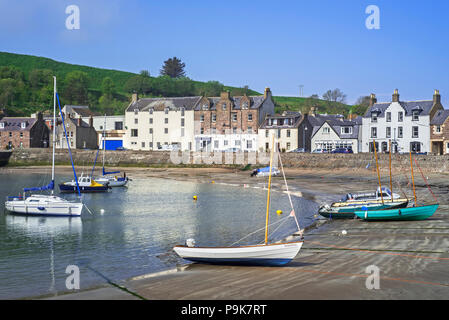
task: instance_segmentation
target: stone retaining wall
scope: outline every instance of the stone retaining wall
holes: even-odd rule
[[[259,154],[251,153],[239,154],[225,153],[212,155],[204,153],[195,152],[184,154],[173,155],[168,151],[137,151],[128,150],[124,151],[107,151],[106,158],[106,166],[151,166],[160,165],[175,166],[180,165],[221,166],[225,167],[231,165],[239,167],[245,166],[249,162],[261,166],[269,163],[269,154]],[[297,168],[311,168],[330,169],[351,168],[356,169],[368,167],[375,171],[376,166],[373,154],[316,154],[282,153],[282,159],[284,167]],[[51,164],[51,149],[20,149],[13,152],[10,161],[10,165],[40,165]],[[449,172],[449,155],[440,156],[434,155],[413,155],[413,159],[417,160],[420,167],[424,172]],[[72,150],[73,157],[76,165],[81,166],[93,165],[95,158],[96,150]],[[400,155],[394,153],[392,165],[395,169],[401,167],[409,171],[410,159],[408,154]],[[70,159],[67,150],[56,150],[55,158],[56,164],[70,164]],[[382,170],[388,170],[389,154],[379,154],[379,165]],[[102,156],[101,151],[96,163],[101,166]]]

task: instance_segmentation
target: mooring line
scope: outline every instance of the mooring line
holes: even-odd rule
[[[304,242],[306,243],[310,243],[320,245],[326,247],[328,247],[340,249],[353,251],[357,251],[369,253],[382,254],[388,255],[399,256],[414,258],[428,259],[437,260],[449,260],[449,258],[437,257],[424,256],[405,254],[390,252],[382,252],[366,249],[353,248],[337,246],[328,244],[324,244],[319,242],[309,241]],[[390,250],[393,251],[395,250]]]

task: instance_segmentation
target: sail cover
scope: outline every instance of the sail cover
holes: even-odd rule
[[[54,188],[54,181],[52,180],[48,185],[40,187],[26,188],[22,189],[25,191],[23,192],[38,191],[53,190]]]
[[[110,172],[106,172],[104,166],[103,169],[103,175],[113,174],[117,174],[121,172],[120,171]]]

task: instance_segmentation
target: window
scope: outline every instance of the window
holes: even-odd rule
[[[185,128],[181,128],[181,137],[184,137],[185,135]]]
[[[403,138],[403,127],[398,127],[398,138]]]
[[[253,116],[250,112],[250,114],[248,114],[248,121],[252,121],[253,120]]]
[[[216,128],[212,128],[212,134],[216,134]]]
[[[117,121],[119,122],[115,122],[115,130],[123,130],[123,122],[121,121]]]
[[[371,118],[371,122],[376,123],[377,121],[377,115],[378,117],[377,113],[372,113]]]
[[[142,148],[145,148],[145,142],[142,142],[141,144]]]
[[[136,117],[134,120],[135,125],[136,124],[138,124],[138,119]]]
[[[204,122],[204,115],[202,115],[204,114],[200,115],[200,122]]]
[[[185,108],[181,108],[181,116],[185,116]]]
[[[202,126],[200,129],[200,134],[204,134],[204,129]]]
[[[418,126],[414,126],[413,128],[412,126],[412,137],[414,138],[418,138],[419,136],[419,128]]]
[[[269,130],[265,130],[265,137],[267,137],[268,139],[269,135]]]
[[[149,109],[149,114],[153,114],[154,109],[152,108]]]
[[[138,135],[138,129],[131,129],[131,137],[137,137]]]
[[[246,102],[242,102],[244,103],[242,105],[243,109],[248,109],[248,102],[244,101]]]
[[[165,118],[164,121],[165,124],[168,124],[168,118]]]
[[[203,110],[208,110],[208,105],[207,104],[203,104],[202,107]]]
[[[150,128],[149,131],[150,134],[153,134],[153,128]]]
[[[185,125],[185,119],[183,118],[181,118],[181,127],[184,127]]]
[[[252,127],[248,127],[248,134],[253,134],[253,132]]]
[[[372,127],[371,130],[371,138],[377,138],[377,129],[376,127]]]
[[[214,148],[218,149],[219,147],[219,141],[218,140],[214,140]]]
[[[403,122],[403,112],[398,112],[398,122]]]
[[[237,134],[237,127],[233,127],[233,134]]]
[[[212,114],[212,122],[216,122],[216,114]]]
[[[20,132],[20,138],[23,138],[23,132]]]
[[[153,118],[150,118],[149,121],[150,124],[153,124]]]
[[[103,126],[100,126],[100,130],[103,130]]]
[[[169,108],[165,108],[164,112],[165,110],[165,114],[168,114],[169,110]]]
[[[241,145],[241,141],[239,140],[235,140],[234,144],[236,145],[234,146],[240,146]]]
[[[153,142],[149,142],[149,148],[153,149]]]
[[[412,111],[412,121],[419,121],[419,112],[417,111]]]
[[[167,134],[168,134],[168,128],[164,128],[164,133]]]
[[[386,115],[386,120],[387,122],[391,122],[391,112],[387,112]]]
[[[0,128],[3,129],[4,128],[4,124],[2,121],[0,124]]]
[[[251,140],[247,140],[247,149],[252,149],[252,141]]]
[[[277,137],[280,138],[281,138],[281,131],[282,130],[278,129],[278,133]]]
[[[352,134],[352,127],[341,127],[341,134]]]
[[[287,142],[286,147],[287,150],[290,150],[290,146],[291,146],[290,142]]]
[[[324,135],[325,134],[329,134],[330,132],[330,128],[328,127],[324,127],[323,130]]]
[[[436,127],[436,133],[441,133],[441,126],[439,125],[437,126]]]
[[[287,137],[290,137],[291,133],[290,130],[287,130]]]
[[[237,121],[237,113],[232,113],[232,121]]]
[[[224,141],[224,146],[227,146],[228,144],[228,140],[224,140],[223,143]]]
[[[139,111],[138,109],[134,109],[135,116],[136,115],[137,115]]]
[[[386,138],[390,138],[391,136],[391,127],[386,127]]]
[[[222,106],[222,110],[226,110],[226,103],[223,103]]]

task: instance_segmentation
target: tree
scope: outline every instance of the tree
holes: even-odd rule
[[[109,77],[105,77],[102,82],[102,91],[103,95],[107,96],[108,98],[112,98],[115,87],[115,86],[111,78]]]
[[[370,103],[370,96],[360,96],[357,100],[355,104],[358,105],[368,107]]]
[[[67,73],[64,83],[64,98],[68,100],[66,101],[71,104],[87,104],[89,100],[88,93],[89,77],[87,73],[80,71],[74,71]]]
[[[323,94],[323,99],[330,102],[336,102],[345,103],[346,97],[346,95],[339,89],[337,88],[333,90],[329,90]]]
[[[168,60],[164,61],[164,64],[161,70],[160,69],[160,73],[163,77],[164,75],[168,76],[172,78],[176,78],[185,77],[185,70],[184,72],[185,64],[181,60],[176,57],[172,57],[174,58],[169,58]]]
[[[135,92],[139,94],[148,94],[153,91],[152,80],[148,77],[144,77],[140,75],[137,75],[127,80],[124,87],[125,91],[129,93],[133,93]]]
[[[148,77],[149,79],[150,75],[150,72],[147,70],[141,70],[140,72],[140,76],[144,77]]]
[[[28,78],[28,80],[30,84],[30,86],[34,89],[39,89],[45,86],[52,85],[53,83],[53,71],[48,69],[34,69],[29,73]]]
[[[312,95],[308,98],[318,100],[319,99],[319,95],[318,94],[314,94]]]

